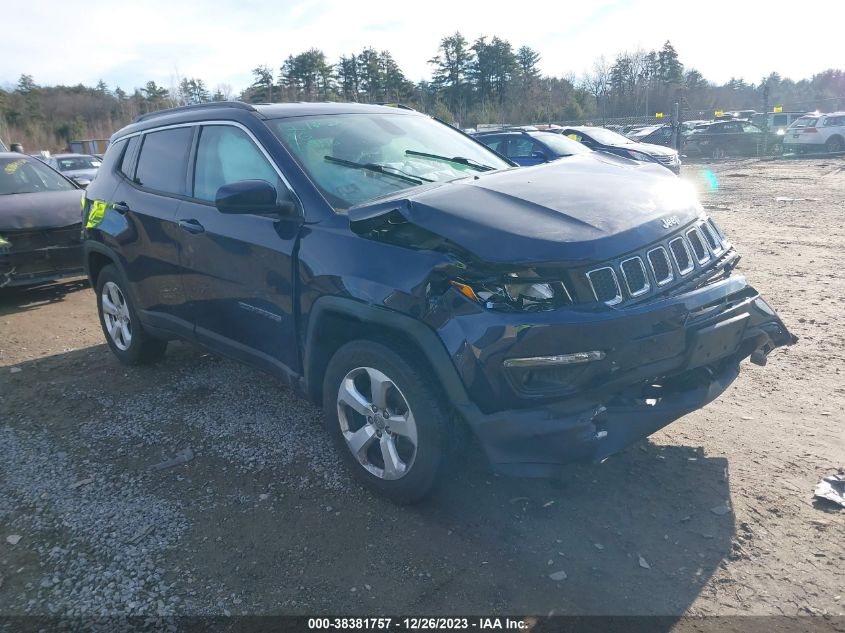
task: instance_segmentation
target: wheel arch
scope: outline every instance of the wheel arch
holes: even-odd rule
[[[317,300],[311,310],[305,338],[303,361],[305,385],[305,390],[309,398],[319,403],[322,397],[322,384],[329,361],[337,350],[346,343],[358,339],[369,339],[384,343],[399,342],[413,350],[452,404],[460,410],[472,407],[463,384],[451,358],[436,332],[422,322],[406,315],[391,310],[345,298],[326,296]]]
[[[126,278],[125,271],[116,254],[103,244],[87,242],[84,247],[84,268],[92,286],[96,288],[98,276],[104,267],[108,265],[115,265]]]

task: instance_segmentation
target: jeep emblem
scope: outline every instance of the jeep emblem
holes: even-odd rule
[[[663,228],[667,229],[673,226],[681,224],[678,215],[674,215],[664,218],[661,220]]]

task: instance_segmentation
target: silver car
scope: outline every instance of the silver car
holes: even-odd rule
[[[50,165],[67,177],[73,180],[81,186],[85,187],[94,179],[101,164],[101,160],[94,156],[83,154],[68,153],[66,154],[56,154],[51,156],[47,161]]]

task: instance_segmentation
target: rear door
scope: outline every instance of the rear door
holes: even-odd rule
[[[181,279],[180,255],[182,233],[175,224],[177,211],[187,191],[187,166],[195,128],[188,126],[152,131],[131,139],[120,169],[126,176],[112,195],[113,209],[125,218],[125,226],[115,237],[119,244],[118,249],[125,259],[125,270],[136,296],[139,308],[151,324],[182,334],[190,333],[192,328]]]
[[[293,263],[299,228],[299,223],[258,214],[221,214],[213,202],[220,186],[243,180],[265,180],[281,191],[287,186],[265,151],[244,127],[231,123],[215,123],[202,126],[196,148],[190,198],[179,207],[177,222],[183,248],[181,252],[185,286],[198,340],[230,356],[261,364],[270,369],[300,372],[295,335]]]

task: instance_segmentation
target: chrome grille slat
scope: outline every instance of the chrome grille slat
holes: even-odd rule
[[[628,291],[631,297],[638,297],[648,292],[650,288],[650,282],[645,267],[641,258],[637,256],[625,260],[621,262],[620,267]]]
[[[694,269],[694,265],[689,247],[686,241],[683,237],[677,237],[669,242],[669,246],[676,264],[679,274],[683,276],[689,273]]]
[[[718,255],[723,249],[719,238],[709,221],[703,223],[701,226],[702,232],[712,252]]]
[[[674,278],[674,272],[667,251],[663,246],[660,246],[647,252],[647,256],[655,281],[659,287],[671,282]]]
[[[592,270],[587,273],[587,277],[596,300],[604,303],[607,305],[615,305],[622,301],[621,289],[619,285],[615,270],[611,267],[607,266]]]
[[[687,239],[696,260],[699,264],[703,264],[707,262],[711,259],[710,253],[704,241],[698,228],[691,228],[686,233]]]

